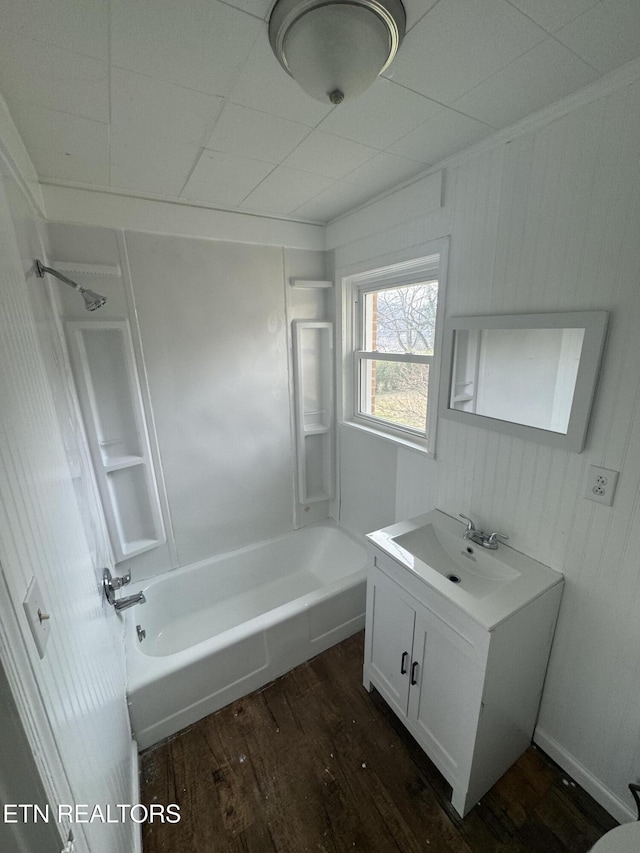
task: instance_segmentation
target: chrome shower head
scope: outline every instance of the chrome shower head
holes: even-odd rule
[[[35,262],[35,267],[38,277],[44,277],[45,272],[52,275],[79,292],[83,297],[86,309],[90,311],[93,311],[101,307],[106,303],[107,299],[103,296],[83,287],[56,270],[52,268],[44,266],[41,261],[36,259]]]
[[[85,302],[86,310],[93,311],[103,306],[107,302],[106,297],[96,293],[94,291],[87,289],[83,289],[80,291]]]

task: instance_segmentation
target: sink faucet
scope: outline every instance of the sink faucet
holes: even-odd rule
[[[509,536],[496,532],[488,534],[476,527],[472,519],[460,513],[460,517],[464,519],[467,523],[463,538],[468,539],[485,548],[492,550],[497,550],[499,543],[497,539],[508,540]]]

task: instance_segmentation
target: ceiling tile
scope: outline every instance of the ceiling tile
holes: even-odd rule
[[[335,179],[343,177],[378,153],[376,149],[317,130],[315,130],[285,159],[284,164],[288,167],[305,171]]]
[[[200,147],[159,136],[153,131],[144,133],[127,125],[114,125],[111,129],[110,144],[111,186],[141,191],[174,198],[179,195],[200,153]]]
[[[449,104],[454,100],[545,38],[547,33],[505,0],[443,0],[429,11],[406,37],[394,61],[384,76],[444,104]]]
[[[307,126],[281,119],[263,112],[232,104],[226,104],[213,132],[206,145],[207,149],[225,152],[277,164],[283,160],[310,131]]]
[[[329,179],[321,176],[295,170],[280,166],[273,171],[244,201],[240,208],[251,210],[285,215],[331,186],[333,182]]]
[[[273,5],[272,0],[224,0],[230,5],[242,10],[263,20],[267,18]]]
[[[428,164],[436,164],[441,160],[473,144],[494,131],[493,129],[482,123],[447,108],[443,108],[437,115],[390,147],[389,153]]]
[[[309,97],[302,90],[284,70],[277,61],[270,47],[266,25],[257,39],[245,66],[230,94],[230,100],[234,103],[259,110],[313,127],[334,108],[329,104],[325,105]]]
[[[599,2],[601,0],[511,0],[512,3],[531,18],[538,24],[549,32],[555,31]]]
[[[108,62],[109,15],[109,4],[101,0],[54,0],[2,0],[2,27],[27,37],[32,38],[78,53]]]
[[[406,15],[406,27],[407,31],[413,27],[439,0],[402,0]]]
[[[601,0],[601,2],[557,32],[556,38],[604,74],[627,62],[640,56],[640,2],[636,0]]]
[[[30,148],[29,152],[40,180],[66,181],[106,188],[109,184],[109,174],[108,147],[105,139],[99,149],[88,145],[82,153],[77,152],[72,155],[46,148]]]
[[[269,173],[274,168],[271,164],[225,153],[204,150],[181,195],[185,199],[224,206],[237,207],[242,201]]]
[[[228,92],[247,59],[254,41],[262,26],[259,20],[229,6],[209,0],[155,0],[111,0],[111,17],[112,63],[116,66],[152,76],[203,92],[225,96]]]
[[[349,183],[365,187],[376,193],[382,192],[402,182],[424,170],[426,164],[384,152],[377,155],[346,176]]]
[[[116,124],[163,137],[176,139],[202,147],[210,136],[223,103],[222,98],[183,88],[170,83],[113,67],[111,77],[111,108],[112,120]]]
[[[9,105],[11,115],[33,161],[40,178],[55,178],[104,186],[108,185],[108,124],[47,109],[36,105],[15,101]]]
[[[425,121],[442,107],[438,104],[383,78],[379,78],[372,87],[360,97],[336,108],[319,125],[320,130],[381,149],[385,148]]]
[[[590,83],[599,76],[597,72],[553,38],[549,38],[495,74],[454,102],[455,108],[496,128],[505,127]]]
[[[0,28],[0,90],[7,100],[19,100],[51,109],[105,122],[109,121],[108,76],[108,67],[107,63],[18,35]]]
[[[376,193],[359,186],[340,181],[308,202],[295,209],[292,213],[294,217],[319,222],[326,222],[365,202]]]
[[[404,0],[409,31],[394,62],[361,98],[336,107],[309,98],[279,65],[270,48],[267,23],[271,0],[3,0],[0,22],[0,88],[41,177],[127,189],[131,191],[228,207],[325,221],[410,178],[493,132],[545,107],[640,54],[640,0]]]

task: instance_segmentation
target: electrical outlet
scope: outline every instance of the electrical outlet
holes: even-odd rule
[[[588,470],[584,497],[590,500],[607,505],[612,505],[618,478],[619,472],[591,465]]]

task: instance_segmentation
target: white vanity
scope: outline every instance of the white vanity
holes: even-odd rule
[[[438,510],[411,520],[401,522],[368,535],[374,562],[368,577],[364,678],[365,689],[377,689],[452,786],[452,806],[463,817],[530,745],[536,721],[563,585],[563,575],[502,544],[493,551],[463,537],[465,525]]]

